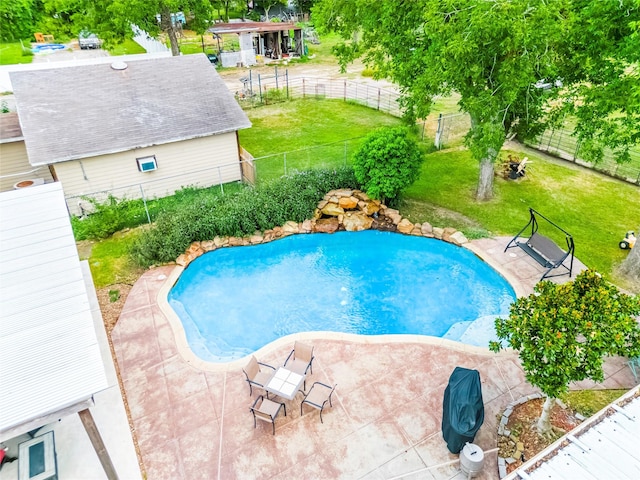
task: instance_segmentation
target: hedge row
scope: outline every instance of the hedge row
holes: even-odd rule
[[[204,196],[178,210],[159,214],[153,227],[141,234],[134,244],[132,251],[133,258],[142,266],[168,262],[174,260],[194,241],[210,240],[217,236],[245,236],[281,225],[289,221],[301,222],[306,219],[311,218],[318,203],[329,190],[341,188],[359,188],[351,167],[345,167],[335,170],[313,170],[301,172],[283,177],[268,184],[254,188],[246,188],[233,194],[223,196]]]

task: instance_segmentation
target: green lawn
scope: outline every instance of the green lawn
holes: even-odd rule
[[[126,55],[135,54],[146,53],[146,50],[137,43],[130,39],[126,39],[121,43],[110,48],[109,51],[110,54],[115,56],[120,55]]]
[[[0,65],[31,63],[33,58],[33,55],[29,49],[31,44],[27,41],[24,41],[24,47],[20,42],[8,43],[0,43]]]
[[[378,127],[388,125],[400,125],[400,119],[357,104],[338,100],[319,100],[309,98],[252,109],[246,112],[253,124],[251,129],[240,131],[240,144],[255,157],[274,156],[267,158],[260,158],[256,163],[259,182],[285,174],[285,161],[287,170],[344,165],[358,147],[364,135]],[[282,152],[288,152],[285,159]],[[321,148],[308,148],[321,145]]]

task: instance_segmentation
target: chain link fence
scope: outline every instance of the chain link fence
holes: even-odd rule
[[[524,142],[529,146],[538,150],[546,152],[565,160],[596,170],[609,176],[640,185],[640,149],[633,149],[630,151],[631,161],[627,163],[619,163],[615,161],[612,151],[606,148],[604,152],[604,157],[602,161],[597,163],[590,162],[583,160],[580,156],[580,142],[575,137],[571,135],[571,131],[565,128],[559,129],[548,129],[539,136],[531,141]]]

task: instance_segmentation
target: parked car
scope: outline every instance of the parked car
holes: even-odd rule
[[[102,42],[97,35],[88,31],[82,31],[79,35],[79,45],[81,49],[97,49],[101,48]]]

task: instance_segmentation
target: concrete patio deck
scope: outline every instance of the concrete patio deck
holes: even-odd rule
[[[449,454],[441,434],[442,398],[449,376],[457,365],[480,371],[486,418],[474,441],[485,451],[486,460],[480,479],[497,479],[497,417],[509,402],[536,391],[526,381],[515,352],[492,353],[485,349],[431,337],[413,336],[365,337],[317,333],[293,335],[273,343],[255,353],[259,360],[275,366],[283,364],[297,337],[315,345],[313,371],[307,378],[307,389],[314,380],[337,385],[332,408],[325,409],[321,424],[317,410],[307,408],[300,415],[301,394],[286,403],[287,417],[281,413],[276,420],[276,433],[272,435],[271,426],[260,421],[255,429],[249,408],[259,391],[250,396],[242,371],[245,360],[219,366],[195,360],[185,349],[178,327],[171,322],[171,315],[164,312],[158,299],[176,267],[166,266],[147,271],[131,290],[112,338],[147,477],[151,479],[265,479],[357,479],[464,479],[458,465],[458,455]],[[508,238],[475,240],[469,248],[493,265],[511,282],[519,296],[529,294],[543,272],[539,266],[517,248],[503,253]],[[631,388],[635,382],[623,358],[613,358],[606,361],[606,381],[597,385],[587,381],[575,388]]]

